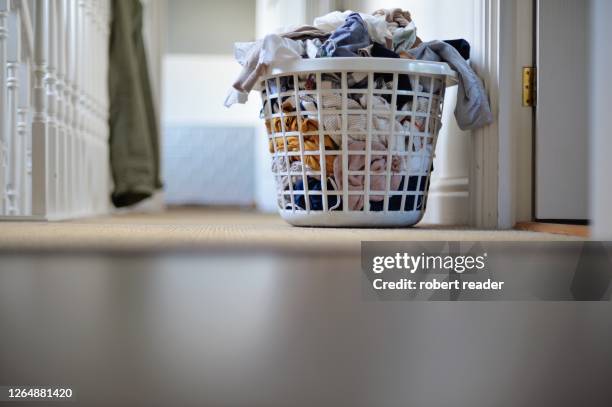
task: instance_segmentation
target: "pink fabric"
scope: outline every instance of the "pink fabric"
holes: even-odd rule
[[[370,171],[379,173],[387,170],[387,155],[371,155]],[[365,155],[351,155],[349,152],[348,171],[365,171]],[[348,187],[349,191],[364,191],[365,175],[348,175]],[[386,175],[370,175],[370,191],[385,191],[386,187]],[[342,156],[337,156],[334,162],[334,177],[340,191],[343,187],[343,173]],[[349,195],[348,206],[350,210],[361,210],[364,206],[364,195]],[[366,151],[366,142],[360,141],[348,140],[348,151]],[[402,161],[399,156],[393,156],[391,166],[392,172],[399,172],[403,170]],[[391,175],[390,190],[398,190],[402,179],[402,175]],[[372,151],[386,151],[387,147],[381,143],[377,142],[372,142]],[[379,202],[384,200],[384,196],[380,195],[369,195],[370,201]]]

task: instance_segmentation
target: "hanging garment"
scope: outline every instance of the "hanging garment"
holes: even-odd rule
[[[431,41],[433,42],[424,43],[417,47],[410,50],[410,54],[417,59],[429,61],[444,62],[448,63],[451,68],[458,72],[459,76],[459,86],[455,114],[459,127],[463,130],[472,130],[480,128],[492,123],[493,117],[485,90],[481,80],[462,56],[453,46],[441,41]]]
[[[358,56],[358,50],[366,47],[370,45],[370,38],[366,24],[362,18],[358,13],[352,13],[346,19],[343,25],[338,28],[332,33],[330,37],[322,46],[319,53],[319,57],[351,57]]]
[[[109,50],[109,84],[110,110],[109,124],[110,128],[110,158],[114,187],[111,197],[113,204],[117,207],[129,206],[149,197],[162,186],[159,175],[159,136],[156,116],[150,84],[142,32],[143,16],[142,6],[139,0],[113,0],[111,30]]]

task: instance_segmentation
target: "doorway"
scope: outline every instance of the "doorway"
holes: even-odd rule
[[[589,28],[589,1],[579,0],[534,0],[536,13],[535,24],[535,60],[537,68],[537,101],[535,109],[534,174],[534,217],[536,221],[569,224],[587,224],[589,217]]]

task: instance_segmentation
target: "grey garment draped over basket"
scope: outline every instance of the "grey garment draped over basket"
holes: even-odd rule
[[[142,6],[139,0],[112,0],[112,17],[110,41],[109,82],[110,110],[110,158],[114,187],[111,197],[113,204],[117,207],[129,206],[149,197],[162,186],[159,174],[159,135],[142,34],[143,18]]]

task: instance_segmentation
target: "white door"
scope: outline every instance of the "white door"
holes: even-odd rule
[[[539,220],[571,221],[588,219],[589,197],[588,159],[589,153],[589,31],[589,0],[536,0],[538,5],[537,30],[537,64],[538,98],[536,112],[535,158],[535,217]]]

